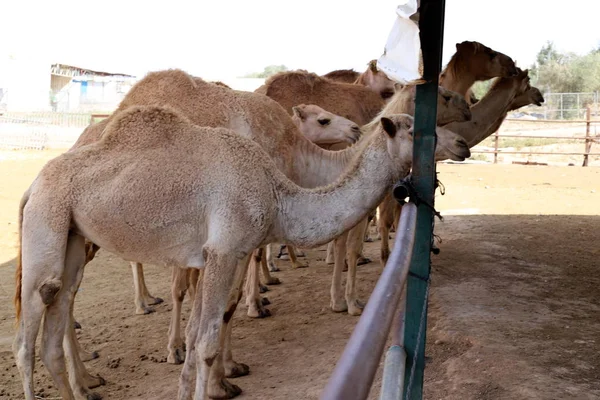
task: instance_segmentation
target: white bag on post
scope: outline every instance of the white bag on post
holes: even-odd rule
[[[390,79],[404,84],[421,78],[419,71],[420,45],[419,30],[418,26],[410,17],[417,12],[418,8],[417,0],[405,0],[404,4],[399,5],[396,10],[397,18],[388,37],[385,47],[384,54],[378,59],[377,64],[378,69],[382,70]]]

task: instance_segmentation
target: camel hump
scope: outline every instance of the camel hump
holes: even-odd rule
[[[133,106],[121,111],[117,112],[112,120],[106,127],[103,135],[101,141],[110,148],[118,147],[137,148],[147,148],[167,145],[172,142],[175,137],[180,136],[193,125],[184,115],[172,108],[167,106]]]
[[[194,93],[197,89],[199,84],[204,81],[195,78],[179,68],[164,70],[149,72],[130,89],[127,95],[122,101],[119,106],[119,110],[124,110],[134,105],[143,104],[164,104],[164,97],[176,93],[183,96],[190,93]]]
[[[320,83],[327,82],[327,79],[321,77],[314,73],[303,70],[298,70],[294,71],[285,71],[273,75],[266,80],[264,86],[267,89],[263,92],[268,95],[274,92],[286,92],[292,90],[311,90]]]

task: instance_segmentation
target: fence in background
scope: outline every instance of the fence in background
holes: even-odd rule
[[[586,106],[585,120],[544,120],[516,119],[507,118],[503,124],[503,128],[496,131],[492,137],[493,143],[493,148],[489,149],[473,148],[471,153],[488,154],[493,154],[493,162],[498,163],[498,154],[530,155],[571,156],[583,156],[583,161],[582,166],[588,166],[589,162],[590,156],[600,156],[600,152],[592,152],[592,143],[600,143],[600,133],[592,132],[592,128],[596,128],[600,125],[600,121],[596,120],[592,120],[592,106]],[[532,139],[552,139],[558,142],[567,140],[583,142],[583,148],[580,152],[566,151],[559,151],[513,150],[505,150],[501,148],[500,140],[507,138]],[[557,124],[557,126],[569,124],[570,129],[581,130],[585,129],[585,135],[576,135],[570,136],[566,134],[558,135],[544,135],[534,134],[530,135],[514,134],[507,134],[506,123],[515,122],[526,124],[543,125]]]
[[[102,114],[85,114],[46,112],[18,113],[12,112],[0,115],[0,149],[7,149],[22,150],[31,149],[40,150],[50,148],[69,148],[74,144],[81,133],[91,122],[96,122],[108,115]]]

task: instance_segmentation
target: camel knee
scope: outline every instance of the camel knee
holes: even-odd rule
[[[58,293],[62,287],[62,282],[57,279],[52,279],[47,281],[40,287],[39,292],[43,303],[47,306],[52,304]]]

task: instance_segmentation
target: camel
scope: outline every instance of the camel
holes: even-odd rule
[[[321,76],[323,77],[338,82],[364,85],[380,95],[384,99],[388,99],[392,97],[396,91],[396,82],[388,78],[386,74],[381,71],[377,68],[377,60],[371,60],[366,71],[362,73],[358,73],[352,69],[340,70],[333,71]]]
[[[470,41],[466,41],[456,44],[456,52],[440,74],[439,85],[447,89],[462,95],[470,105],[476,103],[470,87],[477,81],[486,80],[498,77],[508,77],[515,76],[518,72],[514,62],[509,56],[494,50],[478,42]],[[382,265],[386,263],[390,253],[389,240],[389,234],[391,227],[399,215],[401,206],[389,194],[384,200],[379,210],[380,214],[377,222],[379,235],[381,239],[380,254],[380,261]],[[412,109],[391,107],[385,112],[391,113],[407,113],[414,116],[414,102]],[[438,120],[436,125],[441,126],[447,125],[447,121]],[[464,121],[453,121],[459,123]]]
[[[477,81],[482,81],[498,77],[509,77],[517,74],[517,70],[514,62],[509,56],[496,51],[478,42],[472,41],[465,41],[456,44],[456,52],[450,60],[440,75],[439,81],[439,85],[463,95],[468,102],[473,101],[470,91],[471,86]]]
[[[470,121],[459,123],[452,123],[445,126],[445,127],[462,136],[466,140],[470,147],[472,147],[491,135],[498,129],[508,112],[529,104],[541,105],[544,100],[540,92],[537,88],[530,86],[528,74],[528,70],[517,69],[518,73],[516,76],[499,78],[492,85],[486,95],[473,106],[471,107],[472,117]]]
[[[189,368],[197,359],[195,399],[233,397],[242,390],[226,381],[222,348],[240,295],[241,285],[253,250],[276,241],[312,248],[330,241],[361,221],[378,204],[394,182],[408,173],[412,159],[412,118],[404,114],[381,119],[381,127],[361,143],[352,163],[335,182],[323,188],[312,189],[302,188],[286,177],[261,145],[229,129],[196,126],[176,109],[157,106],[133,106],[114,114],[99,141],[63,154],[47,163],[24,195],[20,207],[19,248],[15,302],[18,328],[13,347],[27,400],[35,400],[33,377],[35,343],[41,321],[44,317],[41,358],[62,397],[67,400],[87,398],[89,391],[68,380],[62,343],[73,297],[85,263],[85,238],[122,258],[146,263],[203,269],[202,285],[198,284],[187,347],[196,351],[196,357],[188,357],[181,376],[179,399],[191,398]],[[439,130],[436,159],[464,160],[470,153],[463,138],[446,130]],[[73,346],[66,345],[68,359],[76,357]]]
[[[254,92],[263,93],[279,102],[290,113],[295,104],[307,102],[321,106],[332,112],[364,125],[375,118],[386,103],[361,85],[334,82],[305,71],[292,71],[279,73],[271,77],[259,88]],[[331,293],[332,299],[331,307],[335,312],[347,311],[352,315],[361,315],[362,306],[355,296],[348,293],[355,293],[354,286],[354,278],[356,267],[353,263],[358,261],[362,248],[363,240],[368,221],[366,220],[361,224],[357,225],[353,231],[347,233],[348,238],[342,236],[335,241],[347,241],[345,245],[332,243],[328,247],[328,262],[334,261],[334,270]],[[448,115],[449,121],[464,120],[469,106],[463,101],[448,103],[441,93],[438,98],[445,106],[440,108],[440,113],[444,114],[448,108],[460,104],[458,114]],[[348,277],[346,300],[341,294],[341,274],[347,263]],[[274,264],[269,258],[269,265]],[[443,92],[448,95],[452,92]]]
[[[335,70],[321,76],[323,77],[332,80],[344,83],[355,83],[358,78],[359,78],[361,74],[353,69],[341,69],[339,70]]]
[[[529,85],[528,71],[517,69],[517,76],[498,78],[494,83],[486,95],[470,108],[472,117],[469,121],[447,123],[443,127],[463,136],[471,148],[492,134],[497,130],[509,111],[528,104],[540,104],[543,99],[539,90]],[[380,208],[379,228],[381,236],[381,262],[384,266],[390,254],[389,239],[389,229],[393,222],[398,220],[401,211],[401,207],[389,193]],[[388,112],[393,113],[399,111],[390,106]],[[385,109],[382,115],[386,115]]]
[[[249,137],[259,143],[275,161],[280,170],[302,187],[314,187],[326,185],[334,181],[348,164],[358,149],[357,144],[343,151],[333,152],[324,150],[313,144],[301,135],[290,117],[278,103],[268,97],[254,93],[237,91],[220,87],[206,82],[199,78],[195,78],[180,70],[169,70],[150,73],[136,84],[128,93],[113,116],[86,128],[72,149],[75,149],[96,142],[102,137],[102,133],[117,112],[134,105],[169,105],[181,111],[196,124],[206,126],[221,126],[231,128],[243,136]],[[181,287],[178,283],[187,282],[184,278],[173,279],[172,291],[173,305],[171,324],[169,331],[168,350],[168,363],[182,363],[184,356],[184,345],[181,339],[180,319],[181,305],[188,287]],[[267,315],[259,295],[253,295],[254,302],[249,307],[248,314],[253,317]],[[445,102],[439,111],[464,115],[464,110],[457,111],[453,109],[455,102]],[[335,292],[336,304],[343,303],[343,292],[339,289]],[[347,302],[353,304],[356,297],[355,290],[346,294]],[[341,306],[335,311],[344,311]],[[335,287],[341,287],[341,283]]]

